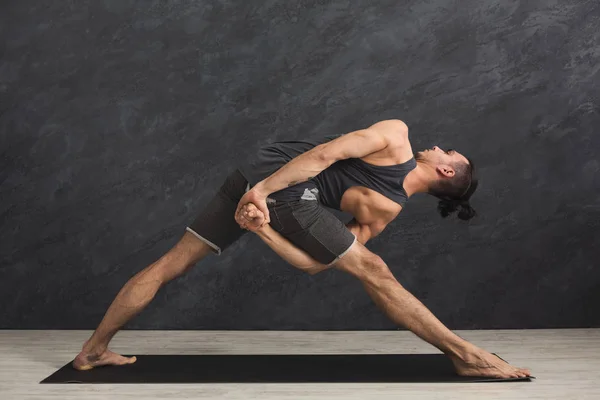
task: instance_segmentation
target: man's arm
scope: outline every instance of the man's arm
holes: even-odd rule
[[[320,145],[296,157],[267,178],[254,186],[266,196],[272,193],[308,180],[314,177],[337,161],[350,158],[360,158],[384,149],[390,144],[390,136],[393,135],[399,138],[401,133],[407,129],[406,125],[400,120],[385,120],[374,124],[367,128],[348,133],[329,142]]]
[[[274,251],[282,258],[292,265],[312,275],[329,268],[327,265],[320,263],[303,250],[296,246],[272,228],[269,224],[266,224],[254,232]],[[362,226],[353,220],[351,223],[347,224],[348,229],[356,236],[358,241],[364,244],[371,238],[369,234],[370,230],[367,226]]]
[[[238,219],[240,210],[245,204],[253,203],[265,216],[264,224],[270,222],[269,210],[266,204],[266,198],[272,193],[308,180],[316,176],[331,165],[339,160],[351,158],[360,158],[384,149],[390,145],[396,145],[406,138],[407,126],[401,120],[386,120],[374,124],[368,128],[351,132],[329,142],[320,145],[296,157],[268,177],[258,183],[239,200],[235,213],[235,218],[242,228],[245,228],[245,221]]]
[[[327,266],[318,262],[307,253],[293,244],[272,228],[269,224],[265,224],[259,230],[255,232],[269,247],[283,259],[295,267],[313,275],[327,268]]]
[[[249,230],[255,233],[274,251],[282,258],[292,265],[312,275],[328,268],[327,266],[317,261],[304,251],[296,246],[276,231],[268,224],[263,224],[264,215],[252,204],[247,204],[241,212],[244,218],[248,221],[247,226]],[[368,240],[372,238],[373,229],[366,225],[361,225],[354,219],[345,225],[357,238],[360,243],[365,244]]]

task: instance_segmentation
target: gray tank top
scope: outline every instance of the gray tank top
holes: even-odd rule
[[[388,166],[378,166],[367,163],[357,158],[352,158],[338,161],[315,177],[309,180],[273,193],[269,197],[278,201],[292,201],[301,199],[312,200],[319,200],[324,206],[339,210],[342,197],[346,190],[354,186],[362,186],[375,191],[403,206],[408,198],[403,186],[406,175],[416,167],[416,161],[413,157],[405,163]],[[252,186],[272,174],[292,159],[309,150],[323,143],[333,140],[342,135],[334,135],[312,140],[276,142],[262,147],[255,158],[240,167],[241,172]]]

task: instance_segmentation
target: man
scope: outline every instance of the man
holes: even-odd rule
[[[414,154],[409,141],[407,127],[401,120],[386,120],[347,134],[315,141],[296,141],[280,142],[264,147],[254,161],[229,176],[217,194],[187,230],[183,237],[168,253],[130,279],[121,290],[109,308],[104,318],[73,363],[74,367],[83,370],[106,364],[120,365],[135,362],[135,357],[125,358],[109,351],[108,343],[121,327],[148,304],[161,286],[183,273],[211,252],[219,254],[249,230],[256,232],[269,246],[290,263],[313,274],[326,268],[334,268],[351,274],[361,280],[368,293],[393,321],[407,328],[448,355],[460,375],[499,377],[504,378],[530,376],[529,370],[514,367],[452,333],[417,299],[402,287],[381,258],[367,250],[364,244],[384,230],[385,226],[397,216],[410,195],[422,192],[440,197],[439,211],[444,217],[461,207],[459,218],[468,219],[475,214],[468,202],[478,184],[472,175],[473,165],[467,158],[454,150],[444,151],[437,147]],[[354,219],[346,226],[324,207],[342,210],[352,215]]]

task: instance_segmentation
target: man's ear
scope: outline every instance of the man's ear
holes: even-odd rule
[[[442,165],[437,166],[436,170],[437,170],[438,173],[445,177],[451,178],[455,175],[455,171],[451,166],[442,164]]]

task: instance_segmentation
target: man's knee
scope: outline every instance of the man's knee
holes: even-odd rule
[[[207,255],[211,253],[211,248],[206,244],[192,235],[187,231],[179,242],[158,260],[152,266],[159,279],[165,283],[183,274]]]
[[[335,268],[349,273],[362,281],[389,276],[391,273],[387,265],[381,257],[370,251],[360,243],[356,243],[348,253],[332,266]]]

